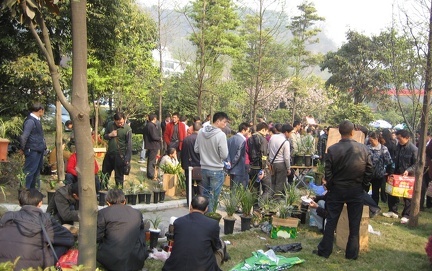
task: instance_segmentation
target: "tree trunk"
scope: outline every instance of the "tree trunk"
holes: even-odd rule
[[[94,178],[94,153],[92,149],[93,146],[90,131],[89,117],[90,111],[88,99],[87,76],[87,37],[86,14],[86,0],[76,0],[71,2],[72,20],[72,54],[73,58],[72,89],[72,104],[71,108],[76,141],[77,161],[77,168],[79,188],[79,213],[80,217],[79,252],[78,264],[85,266],[85,270],[95,270],[96,266],[96,220],[98,208],[96,202],[96,194]]]
[[[63,181],[65,179],[65,175],[63,153],[63,126],[61,120],[61,104],[59,100],[57,98],[56,103],[56,118],[55,116],[56,124],[56,137],[55,141],[56,151],[57,175],[59,181]]]
[[[418,222],[420,205],[421,192],[424,168],[425,166],[425,155],[426,145],[427,131],[429,120],[429,114],[431,94],[432,70],[431,50],[432,46],[432,9],[430,9],[429,33],[428,44],[427,65],[426,70],[425,89],[425,93],[423,99],[423,104],[421,122],[421,127],[419,143],[419,147],[417,159],[418,161],[417,168],[415,173],[416,181],[415,183],[410,214],[409,226],[415,227],[418,226]],[[430,6],[432,8],[432,0]]]

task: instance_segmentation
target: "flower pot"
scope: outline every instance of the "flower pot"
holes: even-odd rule
[[[306,217],[309,206],[309,204],[303,204],[302,202],[301,206],[300,221],[301,224],[305,224],[306,222]]]
[[[312,156],[310,155],[305,155],[304,158],[304,163],[306,167],[308,167],[312,166]]]
[[[145,202],[145,194],[143,193],[138,193],[138,203],[142,203]]]
[[[304,156],[295,155],[294,158],[294,164],[298,166],[300,166],[304,164]]]
[[[222,215],[218,213],[214,212],[208,212],[204,215],[215,220],[219,222],[217,223],[219,223],[222,217]]]
[[[151,202],[151,193],[150,192],[148,193],[143,194],[145,195],[145,204],[150,204]]]
[[[231,218],[224,217],[224,233],[225,235],[230,234],[232,234],[234,230],[234,227],[236,219],[235,218],[231,219]]]
[[[54,197],[56,191],[47,191],[47,204],[49,204]]]
[[[135,194],[127,194],[129,195],[125,195],[127,202],[127,204],[134,205],[136,205],[137,199],[137,195]]]
[[[159,194],[159,202],[163,203],[165,199],[165,191],[160,191]]]
[[[251,224],[252,216],[242,216],[244,215],[240,216],[241,218],[241,231],[245,231],[250,230],[251,226]]]
[[[153,201],[155,204],[159,202],[159,197],[160,191],[153,191]]]
[[[10,141],[8,139],[0,138],[0,161],[7,161],[8,149],[8,145]]]
[[[99,191],[99,201],[98,205],[101,206],[105,206],[106,202],[106,199],[107,191]]]
[[[156,247],[157,247],[159,235],[160,233],[160,229],[150,229],[150,249],[152,249]]]

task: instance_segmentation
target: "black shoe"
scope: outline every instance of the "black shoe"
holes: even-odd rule
[[[376,216],[381,213],[381,209],[376,209],[378,210],[372,211],[370,213],[370,218],[374,218]]]
[[[328,258],[328,256],[321,255],[318,251],[319,250],[313,250],[312,253],[316,255],[321,257]]]

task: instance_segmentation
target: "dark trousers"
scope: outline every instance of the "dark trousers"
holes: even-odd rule
[[[388,194],[388,205],[389,211],[394,212],[392,213],[398,214],[398,206],[400,201],[399,197],[391,196],[393,195]]]
[[[432,206],[432,197],[426,196],[426,192],[428,188],[430,180],[429,176],[427,171],[425,171],[423,177],[422,187],[421,192],[420,204],[420,208],[424,209],[425,197],[426,199],[426,206],[427,208],[431,208]]]
[[[70,173],[66,173],[65,179],[64,184],[65,182],[65,185],[71,184],[77,182],[78,182],[78,177]],[[95,178],[95,185],[96,193],[98,193],[100,189],[100,181],[98,176],[96,173]]]
[[[103,161],[102,169],[102,173],[108,175],[106,175],[108,179],[114,169],[115,175],[115,179],[116,187],[123,188],[124,176],[124,165],[125,165],[124,161],[120,156],[119,154],[106,154]],[[108,182],[108,180],[104,180],[104,184]]]
[[[284,162],[280,163],[273,163],[273,169],[274,173],[271,178],[271,186],[273,193],[277,194],[284,193],[286,185],[287,185],[287,168]]]
[[[325,257],[329,257],[333,250],[334,234],[340,215],[343,209],[344,203],[346,203],[347,207],[349,223],[349,235],[345,255],[346,259],[355,259],[358,257],[359,247],[360,224],[363,210],[363,189],[361,185],[357,187],[345,188],[335,187],[331,187],[327,195],[326,207],[328,214],[323,238],[318,246],[318,254]]]
[[[25,161],[23,171],[26,175],[27,173],[26,180],[26,188],[35,188],[37,187],[40,191],[40,172],[42,168],[43,164],[44,151],[39,152],[27,149],[25,151],[24,149]]]
[[[387,201],[387,195],[385,192],[385,178],[383,177],[381,178],[375,178],[371,179],[372,191],[372,198],[375,202],[377,205],[379,202],[380,194],[381,192],[381,198],[383,202]],[[383,198],[382,193],[386,194],[385,195],[385,201]],[[384,183],[384,187],[383,189],[383,185]]]
[[[256,200],[254,206],[254,208],[259,208],[259,199],[261,199],[265,201],[269,198],[272,197],[271,182],[271,176],[268,171],[268,169],[263,169],[263,170],[265,174],[264,178],[259,182],[256,181],[258,174],[261,169],[250,169],[249,174],[249,176],[251,184],[250,186],[256,195]]]
[[[150,180],[154,179],[155,175],[156,155],[157,157],[158,149],[147,149],[147,153],[146,151],[147,157],[147,178],[152,179]]]

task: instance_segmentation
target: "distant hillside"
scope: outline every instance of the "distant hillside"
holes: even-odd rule
[[[192,28],[184,15],[174,10],[164,10],[162,13],[161,23],[163,30],[162,45],[167,47],[175,58],[180,60],[189,61],[192,59],[194,48],[187,38],[191,34]],[[321,42],[310,46],[310,50],[316,52],[320,52],[324,54],[330,51],[335,51],[339,48],[322,32],[317,35]],[[292,37],[291,33],[287,28],[289,18],[287,14],[279,28],[279,34],[276,40],[282,43],[288,43]],[[275,11],[266,11],[265,28],[272,28],[277,24],[277,20],[279,13]],[[155,21],[157,21],[157,9],[155,6],[151,7],[143,6],[143,9],[150,14]],[[243,18],[249,13],[253,11],[245,9],[240,14],[241,18]],[[327,74],[321,74],[317,69],[316,73],[320,74],[321,77],[328,78]]]

